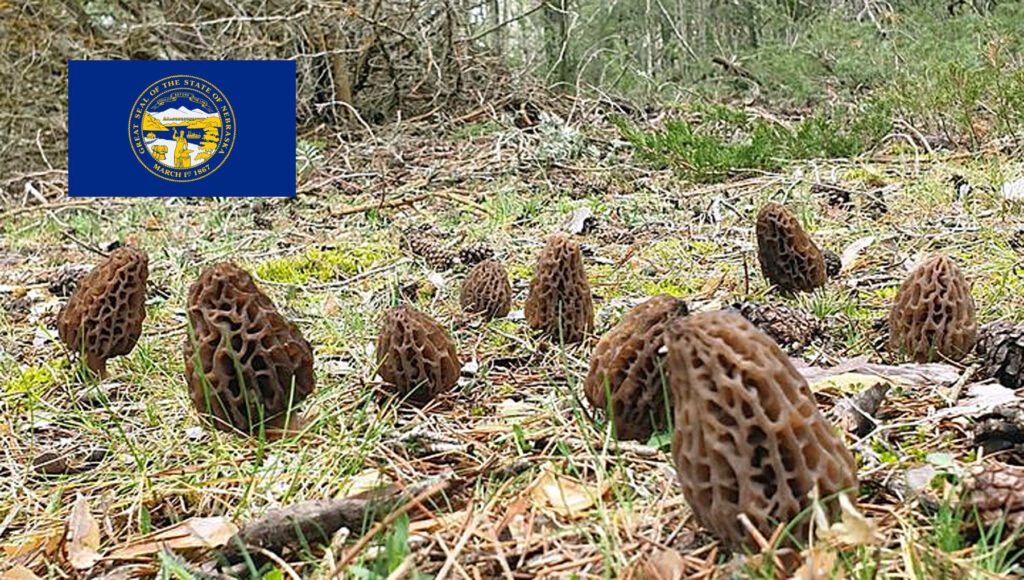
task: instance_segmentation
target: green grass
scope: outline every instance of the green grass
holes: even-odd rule
[[[644,130],[621,118],[614,119],[624,138],[633,145],[641,159],[659,168],[672,168],[688,179],[699,182],[721,181],[735,174],[750,171],[775,171],[792,161],[857,157],[877,145],[892,127],[891,120],[884,110],[846,111],[828,116],[817,114],[802,119],[792,124],[786,124],[722,106],[700,107],[694,112],[696,119],[674,119],[665,122],[664,127]]]

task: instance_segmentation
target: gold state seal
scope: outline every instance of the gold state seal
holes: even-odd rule
[[[173,75],[154,82],[141,93],[132,108],[129,119],[129,140],[135,156],[148,171],[161,178],[176,182],[189,182],[201,179],[215,172],[229,157],[236,135],[236,126],[233,110],[226,96],[216,86],[202,78],[189,75]]]

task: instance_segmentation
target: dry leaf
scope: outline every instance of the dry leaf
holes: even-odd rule
[[[881,539],[875,523],[858,511],[846,493],[842,493],[838,496],[841,513],[841,521],[830,524],[820,501],[814,501],[814,513],[818,537],[823,540],[831,540],[841,545],[848,546],[854,546],[879,543]]]
[[[1003,198],[1009,201],[1020,201],[1024,200],[1024,179],[1019,179],[1017,180],[1004,183],[1001,189],[1001,194]]]
[[[842,580],[845,576],[842,569],[837,570],[834,576],[832,572],[835,567],[835,562],[837,558],[836,554],[833,552],[812,549],[804,563],[794,573],[789,580]]]
[[[79,494],[74,504],[68,521],[66,541],[67,557],[69,563],[75,570],[85,570],[90,568],[103,557],[98,553],[100,542],[100,532],[98,524],[90,513],[88,503],[85,497]]]
[[[58,527],[33,535],[29,536],[17,543],[4,544],[0,549],[0,556],[10,559],[28,555],[41,550],[44,558],[51,559],[56,553],[60,547],[61,542],[64,537],[64,531],[63,527]]]
[[[603,495],[607,488],[589,487],[563,475],[555,473],[546,468],[544,472],[537,480],[531,490],[531,495],[535,503],[548,508],[565,517],[576,518],[582,517],[587,510]]]
[[[847,270],[858,258],[863,251],[874,243],[875,239],[873,235],[857,239],[844,248],[840,256],[841,265],[843,270]]]
[[[20,565],[16,565],[13,567],[0,573],[0,580],[40,580],[38,576],[29,569]]]
[[[986,413],[1001,405],[1012,403],[1018,399],[1016,392],[997,383],[983,383],[972,383],[965,388],[965,394],[963,402],[955,406],[939,410],[935,415],[939,417],[976,416]]]
[[[390,483],[390,479],[382,472],[374,468],[369,468],[353,476],[347,481],[341,485],[339,492],[335,497],[342,498],[353,496],[369,491]]]
[[[845,395],[853,395],[880,384],[888,383],[892,386],[892,381],[877,375],[853,372],[825,377],[810,383],[811,392],[819,392],[826,391],[830,393]]]
[[[109,556],[112,559],[128,559],[157,553],[165,547],[174,550],[183,550],[201,548],[217,548],[226,544],[238,531],[238,527],[225,517],[207,517],[205,518],[191,518],[178,524],[123,545],[111,552]]]
[[[682,580],[686,578],[686,563],[681,554],[674,550],[660,550],[638,562],[634,568],[632,578],[636,580]]]

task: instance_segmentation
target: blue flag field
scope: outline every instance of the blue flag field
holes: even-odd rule
[[[296,188],[295,167],[296,123],[296,70],[294,61],[69,61],[69,195],[77,197],[134,196],[294,196]]]

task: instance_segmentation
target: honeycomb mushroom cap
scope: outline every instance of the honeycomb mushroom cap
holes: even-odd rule
[[[594,315],[591,291],[583,265],[580,246],[564,234],[554,234],[548,238],[547,242],[539,257],[535,272],[530,284],[528,297],[525,306],[525,317],[531,327],[541,331],[554,339],[568,343],[581,342],[594,328]]]
[[[139,339],[146,314],[145,303],[148,274],[148,256],[136,248],[125,246],[115,250],[102,262],[82,277],[67,303],[60,311],[57,321],[59,337],[69,351],[83,353],[87,367],[101,375],[105,374],[106,362],[109,358],[127,354],[132,350]]]
[[[951,258],[943,255],[937,255],[925,261],[910,273],[900,288],[888,318],[890,330],[890,350],[903,352],[919,363],[930,362],[943,357],[953,360],[960,360],[973,349],[977,334],[974,300],[959,268]]]
[[[479,263],[468,273],[461,287],[460,298],[460,305],[464,311],[472,313],[482,313],[487,319],[507,316],[511,308],[511,301],[512,291],[507,272],[501,264],[494,260],[488,259]]]
[[[447,332],[434,320],[411,306],[404,305],[389,310],[385,315],[376,344],[376,355],[379,375],[387,382],[397,387],[401,395],[416,403],[427,403],[439,394],[449,391],[456,385],[459,376],[460,365],[456,348]]]
[[[217,429],[253,434],[258,432],[261,426],[282,427],[287,416],[314,391],[313,351],[297,326],[284,318],[269,298],[257,287],[249,274],[234,264],[225,262],[214,265],[204,270],[189,291],[187,310],[191,330],[185,340],[184,353],[187,380],[192,401],[199,413],[209,419]]]
[[[635,307],[613,328],[600,339],[592,356],[584,388],[587,399],[596,408],[610,412],[618,439],[646,441],[653,433],[667,429],[669,408],[668,386],[664,369],[665,331],[673,320],[688,313],[686,302],[668,295],[659,295]]]
[[[825,285],[827,277],[826,265],[822,252],[803,229],[795,217],[782,205],[775,203],[769,203],[762,208],[757,217],[756,229],[759,261],[763,275],[783,292],[808,292]]]
[[[697,520],[731,547],[753,547],[750,534],[737,517],[744,513],[757,530],[769,538],[779,524],[788,524],[811,504],[811,492],[816,486],[822,499],[857,485],[855,462],[851,454],[819,411],[807,384],[786,356],[771,339],[736,312],[722,311],[692,315],[675,321],[670,329],[667,364],[673,396],[675,427],[672,450],[680,483]],[[794,527],[795,537],[806,540],[806,519]]]

